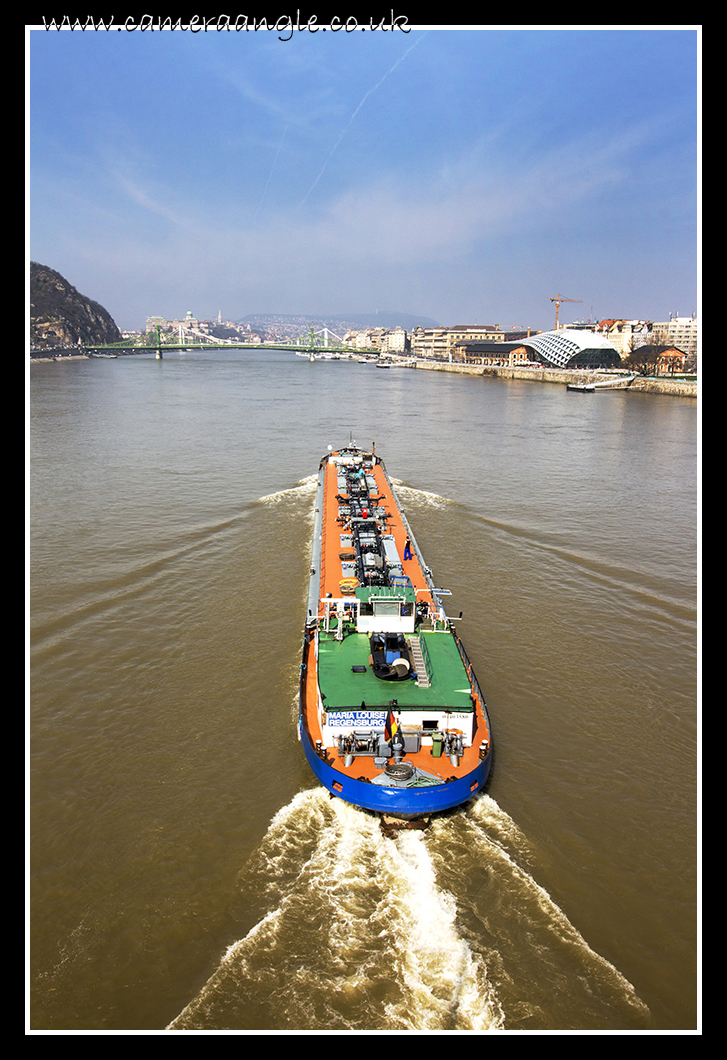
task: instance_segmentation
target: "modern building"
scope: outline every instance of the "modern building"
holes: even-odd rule
[[[458,347],[460,359],[467,362],[506,366],[524,365],[538,363],[550,368],[609,368],[621,366],[620,354],[608,339],[589,331],[560,329],[527,337],[522,341],[498,343],[490,342],[462,342]]]
[[[593,332],[565,328],[557,331],[546,332],[530,337],[525,342],[516,344],[531,352],[530,360],[538,360],[547,367],[564,368],[608,368],[621,366],[621,358],[618,351],[610,340]]]

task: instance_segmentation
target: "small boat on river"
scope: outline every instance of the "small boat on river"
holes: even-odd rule
[[[449,594],[435,587],[381,458],[352,444],[327,454],[320,462],[316,493],[311,564],[299,688],[299,738],[314,774],[333,796],[383,817],[385,826],[422,828],[432,815],[464,804],[484,788],[492,762],[492,733],[485,700],[453,620],[446,614],[441,597]]]

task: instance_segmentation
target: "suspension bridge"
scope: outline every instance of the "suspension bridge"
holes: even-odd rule
[[[358,348],[345,341],[325,326],[317,332],[311,327],[309,337],[292,340],[280,340],[273,342],[255,342],[238,339],[211,339],[198,333],[191,340],[181,329],[177,341],[163,340],[161,332],[157,326],[156,338],[142,343],[132,340],[126,340],[113,344],[82,344],[86,353],[102,356],[153,353],[161,360],[165,352],[204,352],[222,349],[280,350],[315,356],[327,353],[352,353],[375,352]]]

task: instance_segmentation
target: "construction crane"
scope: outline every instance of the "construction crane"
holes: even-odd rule
[[[550,301],[556,303],[555,324],[555,330],[558,330],[559,307],[562,302],[582,302],[582,300],[570,299],[559,294],[555,297],[551,297]]]

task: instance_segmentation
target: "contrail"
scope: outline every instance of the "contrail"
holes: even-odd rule
[[[367,91],[351,116],[347,124],[341,133],[337,141],[334,145],[324,163],[320,172],[308,191],[300,205],[303,206],[321,178],[331,158],[337,149],[356,116],[370,95],[378,89],[385,80],[419,43],[422,37],[418,36],[407,50],[382,77],[377,84]]]
[[[268,187],[278,159],[287,130],[288,125],[286,125],[273,163],[264,189],[254,218],[256,220],[267,192]]]

